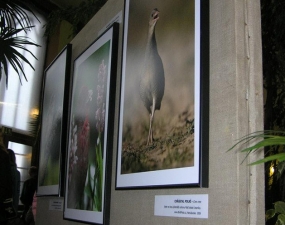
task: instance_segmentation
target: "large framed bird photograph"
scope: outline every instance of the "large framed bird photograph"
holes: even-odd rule
[[[109,224],[111,180],[111,169],[114,121],[115,94],[116,86],[117,52],[119,23],[115,23],[99,37],[80,55],[74,61],[71,94],[69,109],[67,160],[67,173],[65,185],[65,194],[64,219],[79,221],[87,223],[102,224]]]
[[[42,100],[40,117],[41,123],[40,121],[41,126],[39,162],[38,175],[38,182],[37,195],[56,195],[58,196],[63,195],[64,187],[65,157],[65,151],[66,149],[65,142],[67,119],[68,101],[70,74],[72,45],[68,43],[48,67],[45,71],[42,88]]]
[[[194,187],[207,187],[208,183],[209,95],[209,11],[208,0],[125,0],[122,67],[122,72],[120,96],[116,182],[116,189],[127,189],[189,186]]]

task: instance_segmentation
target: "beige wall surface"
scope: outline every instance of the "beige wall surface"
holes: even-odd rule
[[[244,155],[234,152],[227,153],[226,150],[234,144],[237,139],[251,132],[263,129],[262,69],[261,46],[260,9],[259,0],[245,0],[236,1],[230,0],[210,0],[210,7],[210,98],[209,153],[209,188],[184,188],[132,190],[115,190],[116,164],[116,146],[114,146],[113,156],[111,197],[110,220],[110,225],[156,225],[160,224],[167,225],[222,225],[237,224],[241,225],[252,224],[264,225],[264,175],[263,166],[248,167],[246,162],[241,165]],[[154,200],[156,195],[187,195],[190,194],[209,194],[209,214],[208,219],[192,219],[154,216]],[[108,22],[124,9],[124,0],[109,0],[106,4],[74,39],[71,43],[73,44],[73,60],[93,42],[98,36],[98,32],[104,28]],[[49,211],[49,200],[55,197],[39,197],[36,224],[40,225],[81,224],[73,221],[63,220],[62,211]],[[121,22],[120,29],[118,72],[118,82],[120,77],[121,67],[122,31],[123,26]],[[246,160],[253,160],[261,156],[254,155]],[[119,93],[116,99],[119,100]]]

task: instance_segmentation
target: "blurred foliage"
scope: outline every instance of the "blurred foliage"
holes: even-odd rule
[[[250,153],[262,150],[265,148],[269,149],[264,158],[251,163],[248,165],[256,165],[270,162],[270,169],[274,168],[272,173],[269,168],[267,172],[265,177],[269,178],[270,182],[268,182],[266,186],[272,186],[273,181],[273,173],[279,181],[284,173],[285,152],[283,148],[280,152],[271,152],[271,149],[275,149],[272,147],[283,147],[285,144],[285,131],[258,131],[245,136],[239,140],[236,144],[231,147],[228,151],[238,148],[241,152],[246,153],[246,158]],[[273,199],[269,199],[271,203],[267,208],[265,217],[268,224],[280,225],[285,224],[285,201],[279,201],[272,203]],[[274,165],[277,165],[277,169],[275,173]],[[269,219],[276,217],[275,221]],[[274,209],[271,208],[273,203]],[[270,191],[270,188],[265,191]]]
[[[285,22],[285,16],[284,12],[285,8],[285,1],[281,0],[261,0],[262,28],[263,66],[264,88],[265,93],[264,112],[264,130],[281,130],[285,131],[285,71],[285,32],[284,28]],[[285,176],[283,172],[284,162],[281,163],[277,160],[265,164],[265,180],[266,189],[265,193],[266,197],[266,209],[271,209],[274,203],[278,201],[285,201]],[[267,155],[278,154],[284,152],[283,146],[273,146],[264,148]],[[274,173],[274,175],[270,177],[270,167],[273,167],[279,173]],[[275,220],[268,220],[266,224],[268,225],[275,224]]]
[[[53,34],[55,32],[56,28],[60,23],[61,21],[65,20],[69,22],[72,26],[71,36],[75,36],[87,23],[101,8],[106,2],[108,0],[85,0],[87,1],[83,1],[77,6],[68,6],[68,7],[52,11],[48,17],[47,22],[45,26],[45,36],[49,36]]]
[[[266,0],[261,0],[262,10],[262,34],[263,56],[263,65],[264,87],[266,91],[265,114],[265,130],[270,130],[278,128],[285,131],[285,108],[284,106],[285,100],[285,41],[284,43],[285,33],[284,27],[285,23],[285,16],[284,12],[285,8],[285,1],[279,0],[270,1]]]
[[[267,221],[275,216],[277,216],[277,219],[275,225],[280,225],[285,224],[285,202],[279,201],[275,203],[274,204],[274,209],[267,210],[266,215],[266,221]]]

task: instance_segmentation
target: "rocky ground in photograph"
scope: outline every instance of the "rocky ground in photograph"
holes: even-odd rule
[[[122,173],[130,173],[168,169],[186,167],[193,166],[194,162],[194,119],[189,119],[189,116],[187,112],[182,112],[175,121],[175,127],[171,127],[170,123],[161,122],[156,124],[156,133],[154,136],[154,141],[151,145],[146,145],[146,140],[129,141],[125,140],[123,143],[122,158]],[[143,136],[147,137],[148,127]],[[165,132],[167,130],[166,135],[158,135]]]

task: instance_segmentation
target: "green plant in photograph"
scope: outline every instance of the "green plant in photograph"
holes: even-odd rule
[[[236,144],[231,147],[228,151],[230,151],[237,148],[241,148],[240,152],[246,153],[246,157],[251,153],[258,151],[262,151],[264,147],[269,147],[269,151],[265,154],[265,157],[259,160],[250,163],[249,165],[256,165],[264,163],[269,162],[275,161],[277,165],[277,172],[278,172],[277,176],[280,177],[284,171],[285,166],[285,151],[283,147],[285,144],[285,131],[275,131],[269,130],[267,131],[260,131],[249,134],[239,140]],[[277,216],[275,225],[281,225],[285,224],[285,202],[281,201],[274,202],[274,208],[266,211],[266,215],[265,217],[266,221],[273,218]],[[274,148],[274,147],[278,147],[278,152],[270,150]]]
[[[95,168],[89,163],[88,169],[87,180],[86,185],[84,189],[84,193],[89,199],[90,208],[94,211],[102,211],[102,203],[103,173],[103,163],[102,150],[103,152],[101,141],[101,136],[99,133],[98,141],[97,145],[95,147],[96,155],[95,164]],[[91,172],[95,170],[94,174]]]
[[[93,211],[97,211],[102,212],[102,204],[103,182],[103,161],[104,141],[105,119],[105,114],[106,110],[105,103],[107,71],[107,66],[105,63],[104,58],[100,63],[97,79],[98,77],[97,84],[97,93],[96,104],[97,106],[94,117],[96,121],[96,132],[98,135],[96,139],[95,148],[91,149],[92,153],[95,149],[95,154],[90,154],[89,157],[87,180],[84,190],[84,195],[88,196],[88,203],[85,208],[89,208]]]
[[[101,136],[100,134],[98,138],[99,142],[96,147],[96,171],[94,177],[94,184],[95,190],[93,191],[94,193],[94,198],[93,200],[95,204],[93,207],[93,210],[100,211],[102,211],[102,197],[103,179],[103,161],[102,150],[103,152],[101,141]]]

